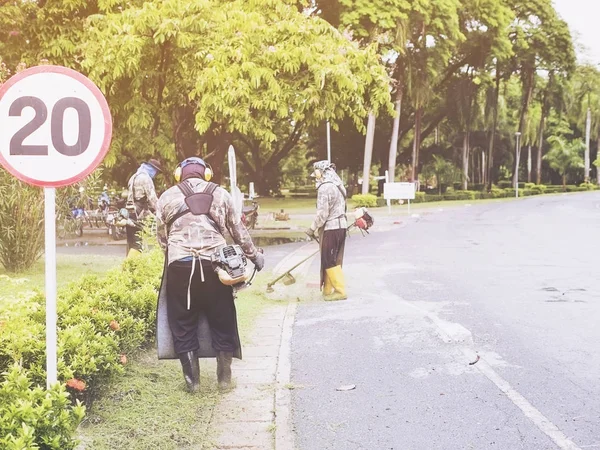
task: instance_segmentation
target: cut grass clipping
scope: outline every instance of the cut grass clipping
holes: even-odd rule
[[[95,404],[78,430],[83,449],[98,450],[120,449],[137,450],[156,449],[165,450],[210,448],[211,436],[210,424],[214,409],[220,397],[216,387],[216,365],[214,359],[201,359],[201,388],[197,394],[191,395],[184,391],[184,383],[180,364],[178,360],[158,361],[155,348],[154,345],[138,354],[128,366],[126,375],[108,389]],[[261,273],[257,284],[239,293],[236,302],[238,321],[242,342],[242,351],[258,314],[271,302],[263,295],[269,275]],[[235,380],[235,359],[232,373]]]

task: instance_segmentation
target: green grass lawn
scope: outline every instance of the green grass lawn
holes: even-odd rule
[[[278,212],[283,209],[286,212],[297,214],[309,214],[314,212],[316,207],[316,198],[272,198],[262,197],[257,200],[260,206],[259,214],[264,214]]]
[[[116,256],[88,255],[63,255],[59,254],[57,257],[57,286],[59,290],[74,281],[76,281],[82,276],[86,274],[103,274],[108,270],[118,265],[124,258]],[[3,306],[23,295],[36,290],[43,291],[45,286],[45,269],[43,257],[30,269],[24,273],[16,274],[6,272],[3,268],[0,268],[0,312]]]
[[[184,391],[184,383],[179,360],[157,361],[155,346],[150,346],[138,355],[128,364],[126,374],[113,384],[92,407],[79,429],[79,438],[87,449],[100,450],[119,449],[138,450],[155,449],[166,450],[212,448],[210,424],[214,408],[221,397],[216,388],[215,364],[213,360],[201,359],[201,389],[197,394],[191,395]],[[254,321],[264,308],[271,303],[264,294],[267,281],[271,277],[261,273],[258,282],[250,288],[240,292],[236,301],[239,329],[243,346],[252,330]]]

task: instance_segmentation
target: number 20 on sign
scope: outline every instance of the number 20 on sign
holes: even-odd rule
[[[57,381],[56,292],[55,192],[55,188],[74,184],[89,175],[103,160],[109,148],[112,134],[112,120],[106,100],[100,90],[85,76],[68,68],[56,66],[37,66],[19,73],[0,86],[0,164],[15,177],[27,183],[45,188],[45,244],[47,380],[48,387]]]

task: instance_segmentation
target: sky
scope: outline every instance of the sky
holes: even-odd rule
[[[553,0],[556,9],[563,19],[568,23],[572,33],[580,60],[589,62],[595,64],[600,64],[600,28],[598,20],[600,17],[600,0]]]

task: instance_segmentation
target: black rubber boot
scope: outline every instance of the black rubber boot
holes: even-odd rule
[[[227,390],[231,388],[231,375],[232,377],[231,367],[233,356],[233,352],[228,352],[219,351],[217,354],[217,376],[219,389],[223,390]]]
[[[193,393],[198,391],[200,382],[200,376],[199,361],[198,356],[196,351],[190,351],[179,355],[180,360],[188,392]]]

